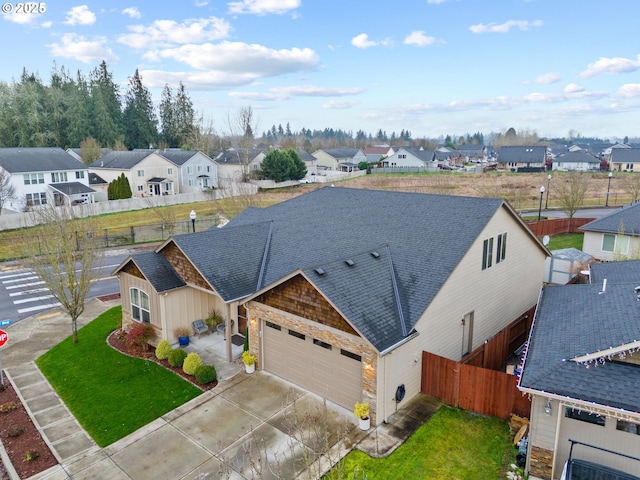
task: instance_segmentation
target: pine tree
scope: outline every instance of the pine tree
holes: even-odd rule
[[[129,80],[129,88],[125,96],[125,107],[123,112],[124,138],[124,143],[129,149],[142,148],[148,148],[157,141],[157,121],[154,113],[151,95],[148,89],[142,83],[142,81],[137,68],[133,76]]]
[[[108,70],[105,60],[91,74],[90,82],[91,104],[90,114],[92,119],[92,135],[101,145],[108,146],[114,145],[116,141],[122,139],[122,119],[119,88],[113,81],[112,75]]]
[[[195,114],[192,102],[182,82],[180,82],[176,95],[174,110],[177,138],[177,142],[176,146],[180,147],[184,146],[192,135],[195,127]]]
[[[162,139],[166,142],[169,147],[178,147],[176,117],[174,107],[174,102],[171,89],[168,84],[165,84],[161,94],[161,99],[159,107],[159,114],[162,132]]]

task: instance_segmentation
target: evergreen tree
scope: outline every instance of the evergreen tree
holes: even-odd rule
[[[66,135],[70,146],[73,147],[81,146],[81,142],[91,136],[92,126],[92,120],[90,116],[91,104],[91,97],[88,83],[78,70],[76,81],[74,85],[76,90],[68,104],[67,113],[68,122]]]
[[[174,147],[178,146],[177,135],[177,129],[172,92],[168,84],[165,84],[161,94],[161,100],[159,106],[159,114],[161,125],[162,134],[161,137],[167,143],[169,147]]]
[[[90,80],[91,106],[90,113],[92,120],[92,135],[101,145],[110,146],[114,145],[116,141],[122,139],[122,118],[119,88],[113,81],[112,75],[108,70],[105,60],[91,73]]]
[[[298,180],[304,177],[307,171],[306,166],[296,151],[292,149],[285,150],[270,150],[262,161],[262,173],[266,178],[270,178],[276,182],[282,182],[288,180]]]
[[[148,89],[142,83],[142,81],[137,68],[133,76],[129,80],[129,88],[125,96],[125,107],[122,115],[124,128],[124,143],[129,149],[142,148],[148,148],[157,141],[157,121],[154,113],[151,95]]]
[[[193,108],[193,104],[182,82],[180,82],[176,95],[174,111],[177,135],[177,145],[175,146],[181,147],[188,143],[189,138],[192,136],[195,128],[195,113]]]

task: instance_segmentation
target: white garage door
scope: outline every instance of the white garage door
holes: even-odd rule
[[[265,320],[263,324],[264,369],[342,406],[351,410],[356,402],[360,402],[362,393],[362,364],[361,357],[354,353],[320,341],[309,336]]]

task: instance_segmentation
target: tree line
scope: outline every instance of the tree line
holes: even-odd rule
[[[192,102],[182,83],[175,92],[166,84],[163,90],[157,116],[149,90],[144,85],[137,69],[130,78],[126,90],[122,93],[104,61],[86,77],[79,72],[74,77],[66,69],[53,67],[48,85],[44,83],[39,76],[24,69],[19,80],[9,83],[0,81],[0,147],[80,147],[82,142],[92,140],[100,146],[120,150],[124,149],[147,148],[161,144],[168,147],[184,147],[193,136],[195,114]]]

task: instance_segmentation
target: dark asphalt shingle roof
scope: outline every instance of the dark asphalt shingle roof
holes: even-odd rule
[[[0,148],[0,166],[10,173],[14,174],[24,172],[45,172],[71,170],[86,170],[88,167],[61,148],[36,147],[34,148]]]
[[[640,235],[640,202],[633,204],[624,206],[600,218],[581,226],[579,230],[588,231],[599,232],[616,234],[622,232],[627,235],[635,236]]]
[[[626,148],[613,148],[611,151],[611,163],[640,163],[640,149],[638,148],[624,149]]]
[[[640,339],[640,306],[633,284],[608,284],[605,293],[601,293],[602,284],[551,286],[545,287],[538,307],[521,379],[520,386],[539,391],[636,412],[640,411],[640,367],[608,360],[603,364],[585,366],[570,359],[614,347]]]
[[[606,278],[607,284],[630,283],[640,285],[640,260],[626,260],[622,261],[599,263],[594,263],[590,264],[590,280],[592,284],[597,284],[601,285]]]
[[[129,170],[139,163],[153,152],[149,150],[136,150],[134,151],[112,151],[98,159],[89,166],[89,168],[101,168],[123,170]]]
[[[130,256],[130,261],[132,261],[144,275],[158,293],[181,287],[186,285],[185,281],[181,278],[164,256],[156,254],[153,250],[140,253]]]
[[[168,149],[166,150],[162,150],[158,152],[160,155],[169,160],[176,165],[182,165],[198,153],[198,151],[185,150],[175,149]]]
[[[593,164],[598,167],[600,163],[600,159],[592,155],[585,152],[585,151],[580,150],[578,151],[570,152],[559,155],[554,159],[554,163],[586,163]]]
[[[51,187],[65,194],[66,195],[70,195],[86,193],[95,193],[95,190],[79,182],[66,182],[64,183],[58,183],[50,184],[50,188]]]
[[[546,160],[546,146],[502,146],[498,153],[498,162],[503,163],[540,163]]]

